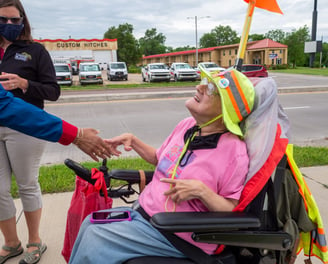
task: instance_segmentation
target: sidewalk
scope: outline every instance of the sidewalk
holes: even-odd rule
[[[48,247],[39,264],[64,264],[66,263],[61,254],[64,238],[67,212],[71,200],[72,192],[66,192],[68,193],[49,194],[43,195],[43,211],[40,230],[41,237]],[[328,166],[323,166],[319,167],[300,168],[305,177],[306,181],[319,207],[326,231],[327,236],[328,224],[328,212],[326,203],[328,192]],[[24,246],[27,242],[27,230],[24,217],[23,215],[18,223],[18,233]],[[19,199],[15,200],[17,211],[17,218],[21,210],[21,204]],[[17,264],[21,256],[8,260],[6,264]],[[115,199],[112,207],[114,207],[125,204],[120,200]],[[297,259],[296,264],[304,263],[302,253]],[[313,264],[323,263],[312,257]],[[1,236],[0,242],[1,246],[3,243],[3,239]]]

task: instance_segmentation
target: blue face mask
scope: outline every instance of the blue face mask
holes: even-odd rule
[[[9,41],[12,42],[16,40],[22,31],[23,27],[24,29],[24,24],[19,25],[13,24],[0,24],[0,35]]]

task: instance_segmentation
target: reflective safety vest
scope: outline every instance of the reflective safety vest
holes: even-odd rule
[[[328,252],[324,229],[322,219],[319,210],[315,201],[303,177],[303,176],[293,158],[293,145],[289,144],[286,151],[287,159],[293,175],[297,183],[299,188],[299,192],[303,199],[304,203],[309,219],[316,225],[316,229],[309,232],[300,232],[300,241],[298,246],[297,253],[298,254],[303,250],[305,256],[315,256],[319,258],[323,263],[328,263]]]

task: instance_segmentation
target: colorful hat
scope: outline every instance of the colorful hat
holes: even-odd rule
[[[253,85],[249,79],[243,74],[235,69],[230,68],[230,69],[223,71],[217,71],[207,72],[204,68],[200,66],[201,75],[201,79],[206,78],[211,82],[215,84],[219,92],[221,98],[223,119],[225,125],[229,131],[240,136],[244,136],[238,124],[247,117],[251,113],[254,103],[255,95],[255,91]]]

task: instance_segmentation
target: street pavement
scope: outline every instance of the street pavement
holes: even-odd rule
[[[40,230],[40,234],[43,241],[49,247],[42,257],[40,264],[62,264],[66,263],[61,254],[63,245],[66,223],[67,211],[69,207],[72,195],[72,192],[64,192],[66,193],[47,194],[43,195],[43,209]],[[328,166],[320,166],[316,167],[301,168],[301,171],[304,175],[306,181],[317,203],[327,232],[328,224],[328,212],[326,204],[328,192]],[[106,100],[134,98],[148,96],[156,97],[167,96],[167,93],[171,93],[171,96],[187,96],[182,93],[194,93],[194,91],[184,91],[174,92],[169,91],[163,92],[159,91],[145,92],[141,93],[137,91],[133,91],[118,93],[101,93],[92,95],[74,94],[67,93],[61,96],[60,102],[67,102],[89,100],[104,100],[104,95]],[[19,219],[17,225],[18,233],[23,245],[27,244],[27,230],[24,216],[19,218],[22,206],[19,199],[16,199],[15,202],[17,210],[17,217]],[[8,264],[18,263],[20,256],[7,260]],[[302,254],[301,252],[295,263],[298,264],[304,263]],[[125,204],[120,200],[114,200],[113,207]],[[314,264],[322,262],[317,259],[311,258]],[[2,235],[0,238],[0,245],[4,244]],[[302,89],[294,86],[292,91]],[[322,87],[317,87],[317,90],[322,90]],[[302,91],[307,91],[304,87]],[[311,87],[312,92],[315,88]],[[278,92],[284,92],[282,90]]]

